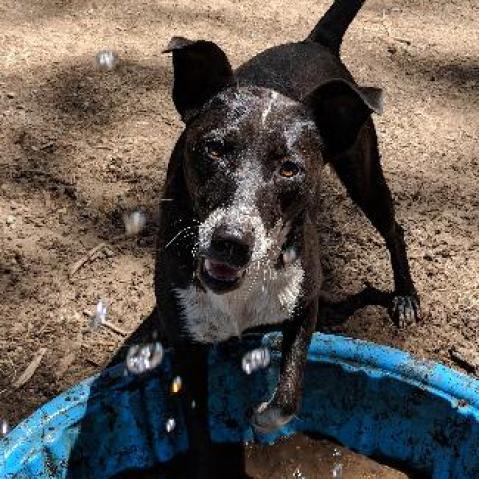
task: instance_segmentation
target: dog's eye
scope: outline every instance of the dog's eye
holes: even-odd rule
[[[299,173],[300,170],[298,165],[291,161],[286,161],[282,163],[282,164],[279,171],[280,175],[285,178],[291,178],[295,176]]]
[[[204,149],[206,156],[213,160],[220,160],[224,155],[224,144],[220,141],[208,141],[210,142],[206,143]]]

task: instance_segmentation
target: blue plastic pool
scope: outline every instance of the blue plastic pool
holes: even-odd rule
[[[256,440],[271,443],[279,436],[301,431],[314,431],[325,435],[361,453],[398,462],[438,479],[479,479],[479,381],[438,364],[418,360],[398,350],[344,337],[316,334],[310,349],[305,381],[302,409],[298,417],[276,435],[255,437],[246,418],[247,409],[269,395],[276,381],[280,335],[273,334],[249,342],[236,349],[214,348],[210,356],[210,426],[213,439],[219,442]],[[171,379],[167,356],[161,366],[147,377],[124,377],[123,367],[116,367],[85,381],[46,404],[12,431],[0,444],[1,479],[37,479],[74,477],[106,479],[125,469],[148,467],[171,458],[188,447],[179,408],[167,393]],[[248,376],[241,369],[241,354],[260,341],[272,348],[272,366]],[[165,431],[166,421],[172,417],[176,419],[176,427],[170,434]]]

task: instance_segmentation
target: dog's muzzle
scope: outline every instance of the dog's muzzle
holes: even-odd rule
[[[237,227],[233,227],[228,225],[222,225],[214,230],[208,250],[204,253],[199,265],[200,271],[200,277],[204,284],[211,289],[218,292],[224,292],[229,291],[238,287],[251,260],[254,246],[254,237],[252,231],[245,231]]]

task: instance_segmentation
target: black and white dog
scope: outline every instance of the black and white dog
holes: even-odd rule
[[[323,165],[330,163],[354,200],[382,235],[390,252],[395,285],[390,312],[395,321],[401,328],[419,317],[419,301],[409,270],[402,230],[395,220],[392,197],[383,177],[375,130],[370,114],[382,112],[382,92],[378,88],[358,86],[339,58],[340,45],[345,31],[363,4],[362,0],[336,0],[308,37],[302,42],[286,44],[266,50],[233,71],[225,54],[215,43],[174,37],[166,50],[173,54],[174,76],[173,101],[186,126],[176,144],[169,164],[161,216],[155,278],[159,329],[164,340],[174,349],[178,370],[184,377],[186,406],[195,400],[196,407],[189,412],[190,440],[204,442],[206,397],[206,345],[241,336],[249,328],[277,323],[283,331],[282,361],[279,382],[272,398],[254,409],[251,419],[253,426],[262,432],[272,430],[288,422],[299,408],[303,370],[309,344],[318,320],[318,296],[322,285],[317,227],[318,196]]]

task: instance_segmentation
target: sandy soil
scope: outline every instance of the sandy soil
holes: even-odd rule
[[[267,46],[304,37],[329,3],[325,0],[288,2],[251,0],[224,0],[196,2],[189,0],[125,0],[119,3],[102,0],[3,0],[0,5],[0,292],[0,415],[13,424],[64,389],[103,367],[124,339],[107,328],[91,332],[85,312],[93,311],[100,296],[109,302],[109,320],[126,331],[133,331],[153,306],[153,276],[155,220],[168,157],[181,126],[170,99],[171,60],[160,52],[172,35],[214,39],[229,53],[234,66]],[[348,34],[344,46],[344,58],[361,84],[383,86],[387,93],[386,113],[377,121],[386,174],[397,201],[397,214],[407,233],[412,270],[422,299],[424,322],[398,334],[383,310],[372,307],[354,316],[339,332],[401,347],[418,355],[450,362],[450,347],[463,347],[469,363],[479,341],[479,144],[479,37],[477,26],[479,4],[474,0],[370,0]],[[349,200],[333,175],[329,173],[322,200],[324,204],[323,244],[327,281],[326,288],[340,296],[360,289],[366,279],[378,287],[391,288],[391,271],[384,244]],[[122,213],[140,207],[150,218],[142,238],[110,242],[122,229]],[[105,73],[96,69],[93,59],[100,48],[113,48],[121,58],[117,70]],[[47,349],[33,377],[22,388],[12,386],[40,349]],[[111,246],[69,277],[70,267],[93,247],[106,240]]]

